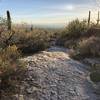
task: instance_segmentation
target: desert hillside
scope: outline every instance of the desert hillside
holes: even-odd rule
[[[42,0],[0,0],[0,12],[1,10],[0,17],[0,100],[100,100],[100,10],[99,12],[100,6],[100,0]]]

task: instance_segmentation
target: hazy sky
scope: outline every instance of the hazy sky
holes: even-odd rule
[[[6,12],[6,10],[9,10],[11,13],[11,17],[12,15],[13,22],[18,22],[16,23],[23,22],[38,24],[52,24],[52,25],[54,24],[63,25],[68,22],[72,20],[73,19],[77,18],[84,19],[82,18],[87,18],[88,14],[89,9],[90,10],[93,10],[93,18],[97,13],[97,6],[95,1],[97,0],[1,0],[0,3],[0,15],[5,16]],[[94,18],[93,20],[95,20]]]

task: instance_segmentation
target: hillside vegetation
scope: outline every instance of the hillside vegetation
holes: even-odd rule
[[[100,57],[100,52],[99,54],[100,48],[100,44],[99,46],[100,38],[100,30],[99,25],[97,26],[94,24],[90,24],[92,25],[88,27],[86,20],[80,21],[77,19],[69,23],[67,27],[60,33],[58,34],[60,34],[58,38],[57,44],[61,46],[62,46],[73,49],[75,52],[73,56],[79,56],[79,58],[82,57]]]
[[[100,82],[100,25],[96,25],[93,23],[88,26],[87,22],[85,20],[81,21],[80,21],[77,19],[69,23],[65,29],[60,33],[59,34],[57,41],[57,43],[56,44],[60,46],[64,46],[63,47],[71,49],[70,53],[69,51],[70,57],[71,57],[77,60],[79,60],[83,62],[84,62],[90,66],[90,73],[91,71],[90,77],[92,81],[96,82]]]
[[[44,50],[50,46],[50,44],[49,42],[52,35],[51,31],[46,30],[37,28],[29,27],[20,27],[20,29],[17,25],[16,27],[12,25],[11,20],[9,13],[10,12],[6,12],[8,13],[8,19],[0,18],[0,96],[13,94],[17,92],[18,94],[19,86],[21,85],[19,85],[23,78],[23,73],[25,73],[26,69],[25,65],[26,66],[25,62],[19,61],[20,58],[24,56],[29,55],[32,53],[35,53]]]

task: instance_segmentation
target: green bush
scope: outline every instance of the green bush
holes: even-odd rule
[[[18,34],[15,30],[15,34],[13,38],[12,37],[12,42],[9,44],[16,44],[20,50],[24,53],[33,53],[39,51],[41,51],[49,47],[49,43],[51,34],[48,32],[44,30],[37,29],[33,29],[32,31],[27,32],[23,32],[23,29],[18,32]]]
[[[73,21],[68,24],[67,28],[67,32],[68,36],[74,38],[75,37],[76,38],[83,34],[83,33],[87,31],[87,24],[85,20],[81,21],[80,21],[77,19]]]
[[[16,28],[17,29],[15,29],[11,32],[6,31],[6,32],[4,31],[2,32],[0,40],[0,46],[3,48],[7,47],[9,45],[15,45],[19,48],[18,49],[22,51],[22,53],[31,53],[31,52],[33,53],[39,51],[41,51],[49,47],[50,43],[49,45],[50,38],[52,34],[48,31],[46,31],[42,29],[38,29],[28,30],[26,32],[26,28],[21,28],[20,30]]]
[[[58,41],[58,46],[60,44],[66,47],[70,47],[68,46],[67,45],[67,44],[71,46],[72,44],[72,47],[75,43],[75,47],[77,42],[76,39],[78,40],[82,34],[83,34],[88,30],[87,26],[87,22],[85,20],[81,21],[80,22],[77,18],[76,20],[74,20],[68,24],[66,28],[63,30],[59,36],[57,43]],[[70,42],[67,42],[68,41]]]
[[[70,22],[69,23],[65,29],[62,33],[62,36],[68,38],[66,37],[73,38],[77,38],[85,32],[86,32],[88,28],[87,27],[87,22],[85,20],[81,21],[80,22],[77,18],[76,20],[74,20]]]

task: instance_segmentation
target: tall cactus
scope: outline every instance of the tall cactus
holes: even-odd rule
[[[91,11],[89,11],[88,22],[88,28],[90,25],[91,15]]]
[[[98,10],[98,14],[97,25],[99,25],[100,17],[100,12]]]
[[[33,26],[32,24],[30,30],[33,31]]]
[[[12,31],[11,30],[11,18],[10,13],[11,12],[7,11],[7,22],[8,30]]]

